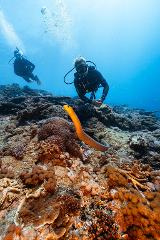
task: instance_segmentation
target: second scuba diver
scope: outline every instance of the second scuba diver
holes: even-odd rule
[[[65,83],[70,84],[72,83],[70,83],[65,81],[66,76],[74,69],[76,69],[76,71],[74,74],[74,82],[73,82],[79,97],[80,97],[80,99],[87,103],[90,103],[96,106],[101,106],[107,95],[109,90],[109,86],[107,82],[102,75],[95,67],[96,65],[92,62],[91,61],[87,61],[82,57],[78,57],[80,58],[76,58],[74,64],[74,68],[69,71],[65,76],[64,79]],[[96,98],[95,94],[98,89],[101,85],[103,88],[103,92],[101,97],[99,100],[95,100]],[[86,97],[86,93],[91,93],[90,98]],[[87,63],[89,62],[95,65],[95,66],[89,66]]]
[[[30,82],[36,81],[39,86],[41,83],[38,77],[37,76],[33,74],[33,71],[35,67],[35,65],[29,61],[27,59],[23,57],[23,55],[19,49],[17,49],[14,51],[14,55],[15,59],[13,64],[14,66],[14,73],[19,76],[23,78],[25,81]]]

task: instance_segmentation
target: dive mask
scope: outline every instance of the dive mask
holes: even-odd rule
[[[88,70],[88,65],[86,64],[81,64],[76,67],[76,71],[77,71],[79,75],[83,75],[87,74]]]

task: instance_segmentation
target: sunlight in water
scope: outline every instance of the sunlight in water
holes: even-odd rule
[[[6,18],[2,10],[0,10],[0,31],[4,38],[5,38],[6,42],[10,47],[14,48],[16,46],[22,49],[23,49],[23,53],[25,50],[24,45],[16,32],[16,31],[12,25]]]
[[[65,49],[73,47],[73,42],[74,42],[72,34],[72,28],[73,30],[72,24],[72,20],[69,14],[66,6],[63,0],[57,0],[53,2],[53,6],[52,10],[51,10],[44,6],[41,9],[41,13],[43,18],[44,28],[44,33],[50,36],[50,40],[53,41],[53,40],[62,45]]]

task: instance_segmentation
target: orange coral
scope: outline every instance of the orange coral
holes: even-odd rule
[[[55,235],[60,237],[67,233],[70,228],[72,224],[72,217],[77,215],[78,211],[80,210],[81,200],[80,196],[75,192],[73,190],[65,189],[59,189],[55,194],[49,195],[42,195],[40,191],[39,194],[38,194],[34,196],[33,194],[29,195],[26,199],[24,199],[20,208],[18,212],[17,219],[19,219],[17,223],[17,224],[22,223],[27,227],[28,226],[33,225],[34,229],[39,229],[46,225],[50,225],[52,229],[53,234],[48,235],[48,239],[49,239]]]
[[[136,239],[145,239],[143,240],[152,239],[156,239],[158,240],[160,237],[160,221],[159,217],[160,211],[160,193],[158,192],[145,192],[144,195],[140,193],[133,189],[131,190],[121,189],[120,188],[116,194],[115,194],[114,198],[116,201],[120,201],[119,209],[117,212],[117,220],[120,226],[121,230],[122,231],[128,234],[129,238],[129,240]]]
[[[135,176],[136,172],[135,170],[135,173],[132,169],[127,171],[119,168],[113,165],[109,164],[106,166],[106,170],[108,177],[108,185],[111,187],[117,186],[121,186],[130,187],[129,183],[133,183],[132,184],[135,188],[139,188],[138,187],[143,190],[149,190],[149,187],[146,186],[140,183],[141,182],[145,182],[148,180],[145,178],[141,178],[141,175]],[[135,166],[136,165],[132,166],[135,167]]]
[[[47,192],[54,192],[55,190],[56,185],[55,174],[54,169],[50,170],[45,170],[41,167],[37,166],[35,166],[32,170],[31,172],[23,172],[20,176],[23,182],[26,186],[37,186],[39,184],[43,183],[45,181],[44,187]]]
[[[20,227],[15,225],[16,224],[12,224],[8,227],[6,235],[3,240],[13,240],[14,238],[14,236],[20,236],[21,234],[21,228]]]

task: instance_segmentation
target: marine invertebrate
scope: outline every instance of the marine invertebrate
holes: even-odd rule
[[[143,190],[149,190],[149,187],[142,184],[141,182],[145,182],[144,183],[148,180],[146,178],[142,178],[134,176],[133,172],[131,170],[129,171],[121,169],[116,166],[114,166],[110,164],[109,163],[106,167],[106,171],[108,175],[108,185],[111,187],[118,186],[122,186],[129,187],[129,183],[132,183],[135,188],[138,189],[138,187]]]
[[[1,178],[0,185],[0,210],[5,209],[12,204],[15,199],[17,198],[17,194],[20,194],[21,193],[20,188],[15,180],[12,180],[7,178],[3,178],[2,180]]]
[[[112,213],[111,210],[106,211],[108,210],[106,209],[105,211],[101,209],[98,209],[94,211],[94,219],[91,225],[88,230],[90,239],[94,240],[98,239],[105,240],[109,240],[113,239],[114,240],[118,240],[118,228],[115,223],[113,219]]]
[[[39,129],[38,134],[38,140],[44,140],[53,135],[57,136],[61,136],[66,137],[67,133],[66,135],[67,132],[69,136],[70,135],[72,131],[72,137],[75,137],[73,131],[73,130],[69,122],[62,118],[56,117],[55,117],[50,120],[45,122]]]
[[[73,109],[73,108],[68,105],[64,105],[64,110],[68,113],[72,120],[74,124],[76,131],[77,134],[80,140],[84,141],[85,143],[94,148],[97,150],[102,151],[106,151],[108,150],[108,146],[103,145],[99,143],[93,139],[83,131],[81,124],[76,114]]]
[[[9,225],[9,226],[7,230],[7,232],[4,238],[2,239],[5,240],[12,240],[16,238],[19,238],[21,235],[21,227],[14,225],[16,224],[13,224]]]
[[[9,169],[5,167],[1,166],[0,167],[0,179],[3,178],[14,178],[14,173]]]
[[[69,162],[66,155],[64,154],[67,152],[72,156],[80,157],[82,160],[82,154],[80,150],[80,147],[77,142],[76,136],[73,131],[73,130],[70,125],[67,121],[61,118],[53,118],[53,119],[43,124],[40,128],[38,132],[39,146],[39,160],[45,162],[52,161],[54,165],[58,165],[65,166],[69,164]]]
[[[15,146],[14,147],[10,149],[10,155],[15,157],[16,159],[21,160],[22,160],[23,157],[26,151],[26,146],[23,144]]]
[[[54,192],[56,187],[56,183],[54,169],[46,170],[41,167],[37,166],[33,167],[33,168],[31,172],[23,172],[20,176],[20,177],[25,185],[29,187],[37,186],[38,185],[44,182],[44,187],[47,192]]]
[[[115,202],[114,201],[114,205],[115,207],[117,201],[117,207],[119,204],[119,209],[118,209],[116,218],[122,232],[128,234],[129,238],[128,237],[129,240],[136,239],[141,239],[145,240],[150,239],[156,239],[158,240],[160,237],[160,221],[159,217],[160,211],[160,203],[159,205],[160,197],[160,193],[158,192],[150,192],[146,191],[143,195],[139,192],[137,190],[133,189],[128,190],[123,188],[119,188],[117,192],[114,194],[113,198]]]
[[[73,222],[73,217],[77,215],[80,210],[81,204],[81,199],[77,192],[73,190],[65,189],[60,189],[54,194],[43,194],[42,188],[33,193],[27,196],[23,199],[19,206],[16,214],[15,223],[18,225],[23,223],[24,229],[28,226],[32,226],[35,231],[43,232],[43,237],[47,237],[47,239],[58,239],[63,236],[67,234]],[[43,231],[47,228],[49,228],[49,231]],[[56,238],[50,238],[54,236]],[[47,233],[50,232],[50,234]]]

